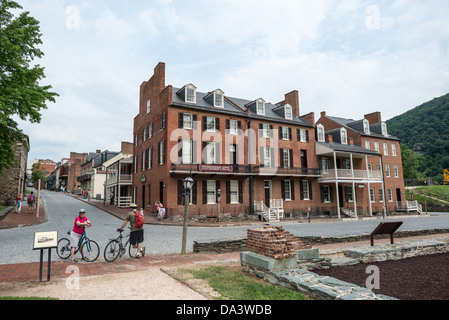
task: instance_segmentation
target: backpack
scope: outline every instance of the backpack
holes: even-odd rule
[[[35,199],[34,195],[29,195],[28,200],[29,203],[34,203],[34,199]]]
[[[144,222],[144,218],[143,214],[139,211],[136,211],[135,214],[135,222],[134,227],[139,229],[143,227]]]

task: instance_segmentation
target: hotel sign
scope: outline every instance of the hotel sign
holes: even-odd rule
[[[232,173],[234,172],[234,168],[233,165],[219,165],[211,164],[213,165],[203,164],[199,164],[198,167],[198,171],[201,172],[205,172],[224,173]]]

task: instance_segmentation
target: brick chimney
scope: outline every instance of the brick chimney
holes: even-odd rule
[[[296,90],[286,94],[285,96],[285,100],[283,104],[290,104],[292,107],[292,111],[296,116],[300,117],[299,97],[299,92]]]
[[[382,122],[381,113],[379,112],[373,112],[375,113],[368,114],[364,116],[365,119],[369,121],[370,124],[380,123]]]

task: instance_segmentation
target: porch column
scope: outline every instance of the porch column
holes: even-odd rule
[[[334,158],[334,167],[336,183],[336,195],[337,209],[338,217],[340,220],[341,216],[339,199],[338,182],[338,173],[337,166],[336,153],[334,150],[333,154]]]
[[[384,177],[383,163],[382,156],[380,156],[380,165],[381,169],[382,183],[383,203],[383,217],[384,219],[387,217],[386,202],[387,201],[386,196],[385,188]]]
[[[120,193],[120,185],[121,167],[121,161],[118,162],[117,181],[117,190],[115,199],[116,207],[119,207],[121,194]]]
[[[368,187],[368,193],[369,209],[369,213],[371,217],[372,215],[372,207],[370,193],[370,181],[369,183],[371,176],[370,178],[370,173],[368,167],[368,159],[367,155],[365,155],[365,159],[367,175]]]
[[[357,202],[356,197],[355,180],[354,182],[355,177],[354,168],[353,159],[353,155],[354,154],[350,153],[350,159],[352,174],[352,185],[353,193],[354,209],[355,217],[358,218],[357,211]]]

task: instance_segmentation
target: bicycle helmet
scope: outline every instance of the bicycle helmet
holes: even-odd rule
[[[79,214],[84,213],[86,213],[86,210],[84,209],[80,209]]]

